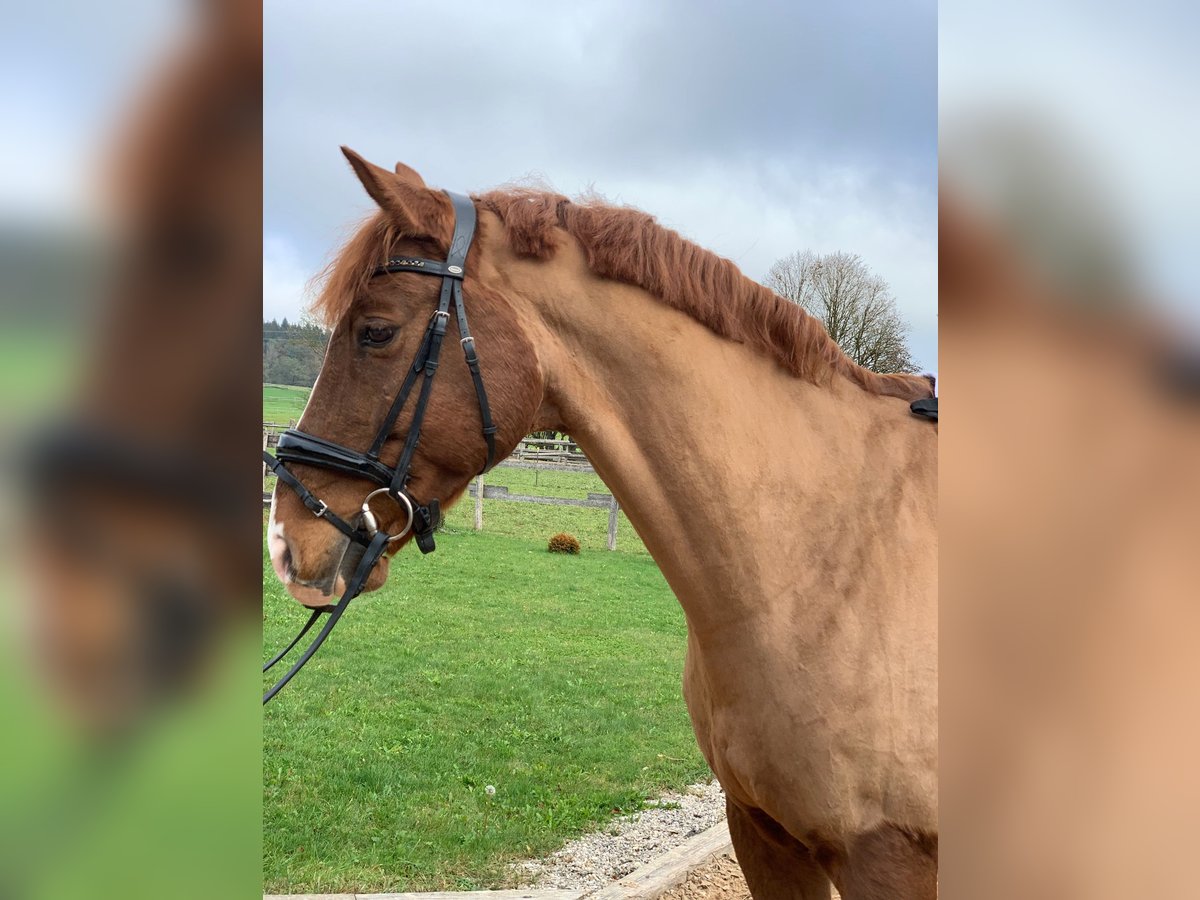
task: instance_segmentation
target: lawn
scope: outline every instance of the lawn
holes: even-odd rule
[[[51,411],[72,386],[79,373],[79,363],[83,355],[79,350],[80,336],[74,332],[42,327],[16,327],[9,329],[0,329],[0,421],[6,426],[25,424]]]
[[[264,881],[268,892],[367,892],[482,889],[512,885],[509,861],[544,854],[617,814],[639,809],[647,798],[710,776],[694,740],[680,692],[685,636],[683,614],[652,560],[643,554],[586,550],[578,557],[548,554],[544,538],[470,532],[441,534],[437,553],[425,557],[408,548],[396,560],[386,588],[358,600],[310,666],[266,709],[264,725]],[[264,563],[265,652],[285,643],[304,618]]]
[[[710,776],[692,735],[680,691],[686,631],[681,609],[623,513],[618,526],[618,552],[605,550],[608,510],[485,500],[483,533],[474,532],[473,500],[468,497],[447,513],[436,554],[424,557],[409,547],[397,559],[384,589],[358,600],[320,653],[264,714],[264,888],[272,892],[365,892],[478,889],[512,885],[511,861],[542,854],[663,792]],[[499,467],[485,479],[516,494],[582,498],[608,489],[595,474]],[[264,561],[264,658],[288,641],[304,617]],[[264,421],[295,421],[308,394],[305,389],[264,384]],[[577,535],[584,551],[577,558],[548,554],[545,541],[559,530]]]
[[[295,423],[300,417],[310,393],[310,388],[286,385],[263,384],[263,422],[282,424]]]
[[[583,549],[606,553],[608,509],[532,504],[486,498],[483,505],[484,533],[531,539],[542,535],[541,548],[545,548],[545,540],[558,531],[570,532],[579,539]],[[487,484],[507,486],[510,493],[540,496],[585,498],[589,492],[609,492],[600,478],[590,473],[543,471],[499,466],[485,476]],[[446,513],[444,530],[451,533],[474,532],[474,499],[468,496]],[[619,515],[617,534],[617,550],[649,558],[644,546],[622,511]]]

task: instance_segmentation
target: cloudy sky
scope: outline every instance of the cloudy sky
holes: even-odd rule
[[[304,285],[371,205],[337,150],[344,143],[385,167],[402,159],[433,185],[471,192],[532,176],[569,195],[593,188],[615,202],[636,205],[691,239],[735,261],[750,278],[761,279],[775,259],[798,250],[855,252],[888,281],[911,328],[915,358],[924,369],[936,369],[937,12],[935,3],[885,0],[854,4],[631,2],[413,4],[392,2],[333,4],[312,0],[267,0],[264,17],[264,316],[297,318],[305,302]]]
[[[134,97],[144,92],[146,74],[165,54],[165,49],[189,19],[181,3],[158,0],[111,0],[104,5],[102,30],[98,30],[95,7],[81,8],[80,0],[43,0],[33,4],[7,4],[4,28],[0,28],[0,115],[6,140],[0,139],[0,222],[23,220],[74,221],[83,217],[89,207],[100,158],[114,140],[114,133],[128,114]]]
[[[984,193],[1013,189],[993,164],[1006,155],[1043,165],[1043,182],[1036,183],[1045,219],[1065,213],[1068,227],[1090,228],[1102,216],[1122,252],[1130,255],[1134,275],[1150,296],[1196,318],[1200,299],[1200,258],[1195,249],[1200,224],[1199,183],[1195,158],[1200,139],[1200,62],[1194,43],[1200,28],[1200,6],[1184,0],[1058,0],[1011,0],[1004,4],[942,3],[939,20],[940,98],[943,160],[949,183],[961,187],[965,167],[985,171]],[[960,139],[991,118],[986,145],[971,144],[968,159],[958,153]],[[1006,141],[996,129],[996,122],[1017,132]]]

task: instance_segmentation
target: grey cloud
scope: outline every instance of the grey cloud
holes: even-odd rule
[[[569,194],[594,186],[611,199],[638,205],[717,252],[732,256],[756,279],[776,256],[838,236],[839,248],[863,253],[914,312],[934,307],[936,119],[936,9],[931,3],[803,4],[634,3],[522,4],[470,3],[415,5],[374,2],[340,5],[295,0],[268,4],[265,13],[265,212],[267,231],[287,237],[314,271],[354,219],[370,208],[336,150],[344,142],[385,166],[402,158],[433,184],[475,191],[533,174]],[[919,358],[932,365],[935,343],[926,324]],[[922,265],[910,258],[917,244],[928,257]],[[862,222],[861,240],[855,244],[854,221]]]

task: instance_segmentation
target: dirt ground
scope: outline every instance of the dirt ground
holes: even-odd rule
[[[750,900],[750,894],[737,862],[729,855],[721,855],[707,865],[691,872],[683,883],[661,895],[660,900]]]
[[[730,854],[723,854],[707,865],[690,873],[685,881],[676,887],[660,896],[659,900],[750,900],[751,896],[737,862]],[[835,891],[831,891],[832,900],[838,900],[839,894]]]

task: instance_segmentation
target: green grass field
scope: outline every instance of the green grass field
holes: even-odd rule
[[[507,536],[524,540],[539,540],[542,549],[551,535],[563,530],[577,537],[583,550],[605,553],[608,516],[607,509],[541,505],[491,499],[485,499],[483,506],[484,533]],[[498,467],[486,475],[486,483],[508,487],[509,493],[542,496],[585,498],[589,492],[608,492],[607,488],[598,476],[588,473],[541,471],[504,467]],[[445,514],[444,530],[451,533],[474,533],[474,499],[467,496]],[[623,512],[619,516],[617,535],[618,551],[649,558],[644,546]]]
[[[319,655],[266,711],[264,726],[264,878],[267,892],[372,892],[502,887],[514,881],[505,865],[517,858],[546,853],[618,813],[636,810],[650,797],[709,776],[690,729],[680,691],[685,635],[683,615],[652,560],[639,554],[586,550],[577,557],[548,554],[542,541],[473,533],[440,535],[437,553],[423,557],[409,548],[396,559],[386,588],[357,601]],[[284,644],[304,618],[264,562],[265,650]]]
[[[0,331],[0,421],[8,425],[25,422],[51,412],[77,378],[82,354],[79,348],[80,336],[72,332],[64,335],[58,331],[31,327]]]
[[[386,587],[357,601],[309,667],[266,710],[264,724],[264,889],[270,892],[372,892],[482,889],[514,885],[510,862],[546,852],[663,792],[710,776],[692,734],[680,690],[686,631],[682,611],[627,520],[620,518],[617,552],[604,549],[608,511],[486,500],[483,533],[473,531],[473,501],[469,497],[448,512],[436,553],[424,557],[410,546],[396,558]],[[515,493],[581,498],[607,489],[595,474],[497,468],[486,479]],[[305,616],[279,585],[264,554],[264,659],[289,640]],[[560,530],[576,534],[584,551],[574,558],[546,553],[547,538]]]
[[[280,424],[294,423],[299,419],[310,393],[310,388],[285,385],[263,384],[263,421]]]

